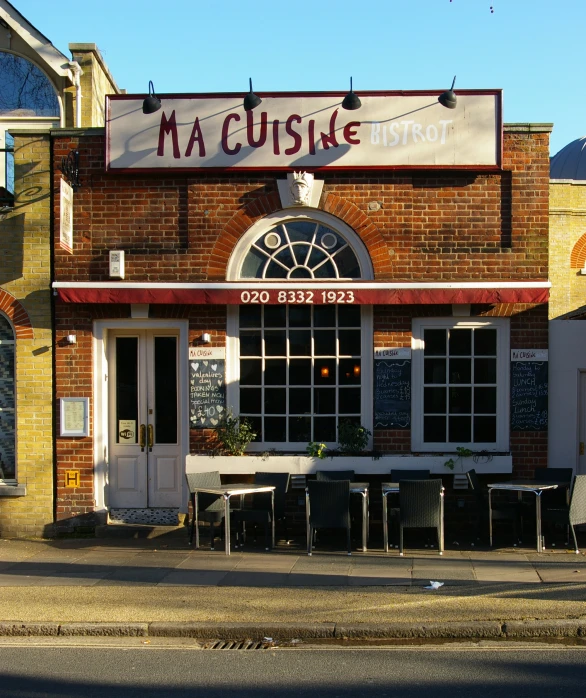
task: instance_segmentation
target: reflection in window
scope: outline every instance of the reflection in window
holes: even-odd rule
[[[4,316],[0,314],[0,479],[15,479],[15,379],[14,375],[15,363],[15,344],[14,335],[11,325]]]
[[[346,279],[361,278],[360,268],[356,255],[346,240],[338,233],[322,224],[310,221],[288,221],[277,226],[259,237],[251,246],[244,260],[242,267],[241,278],[296,280],[309,279]]]
[[[56,91],[47,76],[36,66],[26,59],[7,52],[0,51],[0,115],[4,116],[25,117],[58,117],[60,112]]]
[[[361,422],[362,359],[361,352],[361,312],[359,306],[290,306],[240,306],[240,414],[253,424],[261,442],[294,444],[312,441],[335,442],[337,438],[337,429],[340,419]]]

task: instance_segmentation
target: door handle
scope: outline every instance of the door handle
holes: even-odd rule
[[[144,453],[146,442],[146,426],[143,424],[140,425],[139,436],[141,451],[143,451]]]
[[[579,447],[579,455],[584,455],[584,442],[580,442]]]
[[[154,432],[153,425],[149,424],[147,428],[148,434],[148,445],[149,451],[153,451],[152,450],[154,439]]]

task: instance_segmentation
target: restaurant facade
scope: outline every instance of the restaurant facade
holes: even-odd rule
[[[283,93],[155,95],[151,85],[147,95],[109,95],[104,129],[53,129],[55,357],[56,433],[56,515],[58,531],[104,523],[177,523],[187,510],[186,470],[217,470],[239,482],[258,470],[288,471],[301,479],[319,468],[352,469],[371,482],[388,475],[391,467],[426,468],[445,479],[448,497],[459,495],[465,469],[527,477],[547,460],[548,241],[549,124],[502,124],[502,92],[485,90],[350,93]],[[256,435],[244,456],[217,454],[214,431],[228,414],[249,421]],[[370,440],[361,455],[346,456],[340,448],[340,424],[363,426]],[[73,149],[79,153],[81,186],[64,197],[59,164]],[[329,458],[309,457],[323,443]],[[72,221],[70,233],[61,234],[63,219]],[[458,459],[458,448],[470,449],[472,456]]]

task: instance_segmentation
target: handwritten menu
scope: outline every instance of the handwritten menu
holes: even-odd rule
[[[408,429],[411,424],[411,359],[399,360],[376,359],[374,363],[374,428],[381,428]]]
[[[548,426],[548,361],[511,361],[511,430],[546,431]]]
[[[204,359],[196,358],[190,360],[190,422],[191,428],[214,428],[224,415],[226,407],[225,388],[225,359]]]

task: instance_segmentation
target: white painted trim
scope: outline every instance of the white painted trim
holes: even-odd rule
[[[52,288],[106,289],[197,290],[237,290],[254,284],[254,288],[270,290],[275,289],[282,290],[285,286],[289,289],[300,289],[317,288],[321,290],[337,289],[342,283],[347,290],[363,290],[367,289],[386,290],[467,289],[546,289],[552,286],[551,281],[500,281],[478,282],[408,282],[342,281],[313,282],[309,281],[297,282],[286,281],[276,282],[259,282],[249,279],[236,282],[155,283],[151,282],[81,282],[69,281],[53,282]]]
[[[109,507],[105,495],[107,491],[108,471],[108,399],[106,375],[108,371],[107,352],[108,332],[114,330],[146,330],[169,329],[179,331],[179,411],[181,436],[180,440],[181,460],[189,454],[189,362],[188,358],[189,344],[189,320],[172,320],[164,319],[158,320],[121,318],[94,321],[93,332],[93,386],[94,404],[93,427],[94,461],[94,487],[96,511],[105,511]],[[182,486],[182,499],[180,510],[183,513],[187,512],[189,494],[183,477]]]
[[[455,472],[449,469],[443,464],[454,454],[442,454],[418,456],[412,455],[385,455],[377,459],[367,456],[336,456],[331,458],[319,459],[294,454],[281,456],[271,455],[267,457],[251,455],[247,456],[212,456],[188,455],[186,459],[186,472],[197,472],[218,471],[222,474],[238,475],[253,474],[258,471],[269,472],[288,472],[294,475],[312,475],[318,470],[338,470],[352,468],[357,474],[378,475],[387,475],[390,481],[390,469],[429,469],[433,475],[451,476],[456,472],[465,472],[473,467],[477,473],[512,473],[512,458],[510,454],[492,456],[491,460],[479,459],[477,463],[473,458],[467,458],[461,469],[457,464]]]

